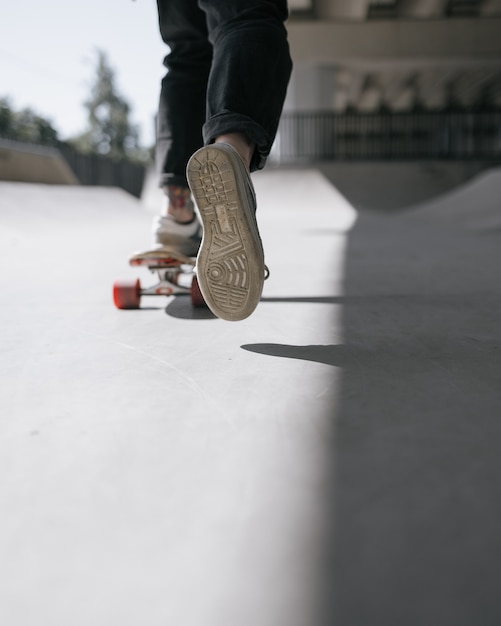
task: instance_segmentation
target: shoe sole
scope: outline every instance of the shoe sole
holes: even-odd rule
[[[187,178],[196,203],[203,229],[202,240],[196,263],[197,276],[200,289],[208,306],[217,317],[229,321],[238,321],[247,318],[255,309],[261,297],[264,279],[264,253],[255,217],[255,202],[249,176],[239,155],[232,147],[225,144],[212,144],[201,149],[192,156],[187,167]]]

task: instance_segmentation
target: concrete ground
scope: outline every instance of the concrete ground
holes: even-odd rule
[[[256,175],[260,223],[271,275],[256,313],[245,322],[227,323],[192,308],[188,297],[148,299],[140,311],[118,311],[110,301],[113,280],[139,275],[126,265],[129,253],[148,244],[151,214],[120,190],[0,183],[1,332],[0,371],[0,624],[15,626],[368,626],[498,626],[501,622],[501,280],[501,246],[497,203],[482,211],[482,228],[473,228],[479,197],[452,196],[452,204],[463,202],[470,219],[456,220],[446,196],[434,212],[423,207],[401,214],[358,212],[315,170],[272,170]]]

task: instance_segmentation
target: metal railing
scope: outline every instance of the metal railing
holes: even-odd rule
[[[123,189],[135,196],[140,197],[146,170],[145,166],[125,160],[115,160],[102,156],[90,154],[82,154],[68,144],[61,144],[58,148],[82,185],[115,186]]]
[[[374,113],[370,114],[354,113],[336,114],[332,112],[305,112],[283,113],[273,155],[280,163],[328,160],[367,160],[476,159],[501,160],[501,111],[396,113]]]

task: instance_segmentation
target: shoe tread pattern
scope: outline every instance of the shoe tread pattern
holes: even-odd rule
[[[200,213],[204,228],[204,236],[201,253],[204,260],[198,264],[197,270],[200,283],[208,303],[213,305],[214,312],[225,319],[240,319],[248,315],[241,315],[246,309],[250,287],[248,236],[240,225],[238,215],[237,192],[234,173],[225,156],[208,149],[203,151],[204,161],[196,159],[190,168],[190,182]]]

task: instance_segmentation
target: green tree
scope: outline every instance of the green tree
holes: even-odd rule
[[[130,106],[119,93],[116,86],[115,73],[109,63],[105,51],[97,50],[97,68],[89,99],[84,104],[88,114],[88,130],[74,140],[73,144],[82,151],[104,155],[114,158],[136,158],[140,156],[141,150],[139,146],[138,131],[137,127],[130,122]]]
[[[6,138],[18,141],[41,145],[48,145],[55,146],[59,144],[59,140],[57,130],[52,126],[51,122],[35,113],[32,109],[26,108],[16,112],[13,108],[8,98],[0,98],[0,137]]]
[[[10,101],[6,98],[0,98],[0,137],[10,138],[12,134],[14,126],[14,113],[11,108]]]

